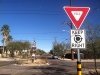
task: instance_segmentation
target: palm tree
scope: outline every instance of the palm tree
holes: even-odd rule
[[[11,43],[13,39],[11,35],[9,35],[6,41],[6,46],[10,41]],[[4,37],[2,40],[2,44],[4,41]]]
[[[5,24],[6,25],[3,25],[1,29],[1,33],[3,37],[3,49],[2,53],[4,53],[4,46],[6,46],[9,39],[8,38],[12,36],[9,35],[10,31],[9,26]]]
[[[6,46],[10,41],[11,43],[13,39],[11,35],[9,35],[6,41]]]

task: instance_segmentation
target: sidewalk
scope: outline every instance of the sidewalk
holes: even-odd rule
[[[81,59],[81,62],[94,62],[94,59]],[[61,60],[65,60],[71,62],[77,62],[77,59],[72,60],[70,59],[59,59]],[[100,59],[96,59],[96,62],[100,62]]]

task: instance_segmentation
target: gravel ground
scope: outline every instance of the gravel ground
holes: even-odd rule
[[[13,64],[9,65],[8,65],[0,67],[0,75],[8,74],[11,75],[66,75],[65,70],[65,69],[57,67],[50,66],[52,67],[48,66],[23,66],[19,65],[21,66],[17,65],[11,65]]]
[[[77,66],[76,68],[77,63],[76,65],[76,60],[73,61],[69,60],[49,60],[49,64],[41,64],[43,65],[35,64],[24,64],[18,65],[14,64],[15,62],[11,60],[7,61],[2,60],[1,62],[0,60],[0,75],[75,75],[77,72],[77,68],[76,70]],[[93,65],[95,64],[91,61],[86,61],[86,59],[84,63],[82,60],[82,66],[83,72],[88,73],[88,71],[90,71],[94,69]],[[98,60],[97,64],[98,72],[100,68],[100,63]]]

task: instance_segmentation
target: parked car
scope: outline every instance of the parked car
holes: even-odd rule
[[[58,56],[52,56],[52,59],[58,59]]]

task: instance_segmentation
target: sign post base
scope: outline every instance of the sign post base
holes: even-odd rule
[[[77,75],[82,75],[82,71],[81,60],[80,55],[80,51],[81,50],[77,49]]]

